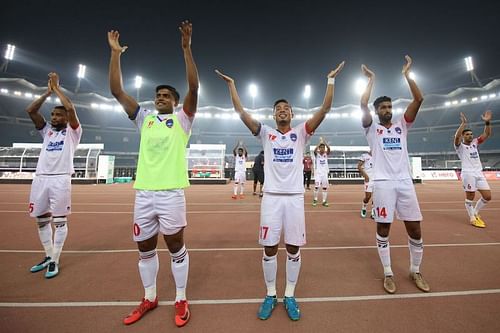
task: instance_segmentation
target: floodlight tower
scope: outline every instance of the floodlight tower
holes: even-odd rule
[[[255,109],[255,98],[257,97],[258,93],[258,88],[256,84],[252,83],[249,87],[249,92],[252,99],[252,109]]]
[[[305,84],[303,96],[306,100],[306,109],[309,110],[309,101],[311,94],[311,87],[308,83],[306,86]]]
[[[77,85],[75,89],[75,94],[78,93],[80,87],[81,81],[81,80],[85,78],[86,69],[86,65],[80,64],[79,63],[79,67],[77,75],[78,81],[77,80]]]
[[[140,89],[142,86],[143,81],[142,76],[137,75],[135,78],[136,97],[137,102],[139,102],[140,93]]]
[[[479,79],[475,73],[474,68],[473,61],[471,56],[467,56],[469,57],[464,58],[465,66],[466,64],[466,69],[470,74],[473,82],[477,83],[479,87],[482,87],[482,84]]]
[[[6,72],[9,62],[10,61],[14,59],[14,55],[16,46],[11,44],[8,44],[4,55],[4,62],[1,67],[2,72]]]

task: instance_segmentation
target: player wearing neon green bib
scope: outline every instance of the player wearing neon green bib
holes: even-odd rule
[[[136,322],[147,312],[157,307],[156,279],[159,268],[158,257],[156,250],[158,233],[162,234],[170,252],[172,273],[176,286],[175,313],[175,324],[180,327],[188,323],[190,313],[185,292],[189,267],[189,256],[183,241],[184,228],[187,224],[185,198],[183,189],[189,185],[185,152],[196,110],[199,85],[197,69],[190,49],[192,30],[191,22],[185,21],[181,23],[182,47],[184,55],[188,85],[188,92],[183,102],[182,111],[174,114],[174,108],[178,105],[180,96],[174,87],[167,85],[161,85],[156,88],[155,107],[157,112],[141,108],[137,102],[123,90],[120,63],[120,56],[127,49],[119,44],[119,34],[116,30],[108,32],[108,41],[111,49],[110,72],[110,87],[112,93],[141,132],[141,138],[135,187],[136,193],[134,212],[133,237],[137,243],[139,251],[139,271],[146,294],[138,307],[124,318],[124,324],[128,325]]]

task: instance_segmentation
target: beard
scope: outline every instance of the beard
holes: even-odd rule
[[[382,123],[389,123],[392,119],[392,113],[387,113],[383,115],[380,115],[379,113],[378,118],[379,116],[379,121]]]

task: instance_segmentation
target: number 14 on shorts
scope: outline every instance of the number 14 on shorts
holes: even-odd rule
[[[385,219],[387,217],[386,208],[384,207],[376,207],[376,215],[379,217],[381,217]]]

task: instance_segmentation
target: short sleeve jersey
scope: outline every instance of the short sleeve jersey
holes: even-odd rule
[[[406,121],[403,116],[392,124],[389,129],[374,121],[373,120],[371,125],[364,129],[366,137],[372,152],[373,180],[394,180],[411,179],[410,166],[407,147],[407,140],[408,130],[412,124]]]
[[[364,162],[363,164],[363,168],[370,178],[373,176],[373,168],[372,157],[370,154],[366,153],[365,153],[360,157],[360,161]]]
[[[43,128],[38,131],[43,138],[43,143],[36,169],[36,175],[43,175],[72,174],[74,173],[73,159],[75,151],[81,139],[82,133],[81,124],[75,129],[68,125],[67,127],[59,131],[52,128],[46,123]]]
[[[474,138],[469,146],[461,142],[458,146],[454,147],[461,161],[462,168],[462,172],[482,172],[483,167],[479,156],[478,147],[482,142],[478,138]]]
[[[257,135],[263,145],[265,165],[264,163],[264,171],[266,179],[264,185],[264,192],[275,193],[297,194],[304,192],[303,183],[303,167],[302,163],[305,145],[311,136],[307,132],[305,123],[301,123],[284,134],[266,125],[261,124],[260,132]]]
[[[315,156],[314,165],[314,170],[316,175],[328,175],[329,171],[328,159],[328,155],[326,152],[322,154],[318,152]]]

